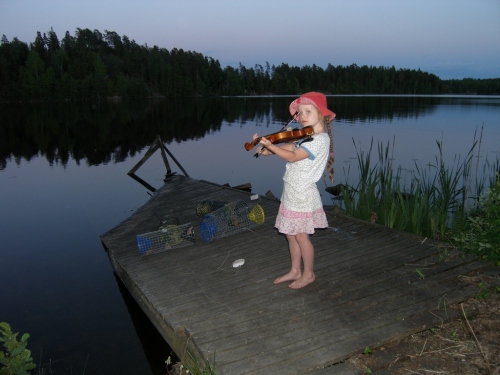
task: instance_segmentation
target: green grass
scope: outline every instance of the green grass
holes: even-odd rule
[[[345,211],[350,216],[365,220],[377,216],[377,223],[392,228],[426,237],[453,243],[457,233],[463,233],[471,227],[471,214],[483,207],[489,207],[492,212],[496,206],[490,202],[485,206],[483,195],[487,183],[493,187],[497,183],[496,176],[500,169],[500,164],[498,156],[493,164],[486,159],[483,165],[479,165],[482,129],[478,140],[476,131],[472,146],[463,159],[456,155],[452,164],[447,166],[444,161],[443,141],[437,141],[437,154],[433,163],[423,166],[416,164],[410,178],[404,177],[402,168],[393,166],[393,156],[395,140],[386,144],[379,143],[375,155],[373,138],[367,152],[362,150],[353,140],[357,155],[359,178],[358,186],[350,185],[348,180],[341,189]],[[468,243],[469,250],[474,246]],[[490,215],[491,220],[496,220]]]

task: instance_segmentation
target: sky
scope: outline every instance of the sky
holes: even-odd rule
[[[222,67],[242,65],[248,67],[286,64],[299,67],[316,65],[325,69],[329,64],[347,66],[352,64],[403,69],[419,69],[436,75],[442,79],[483,78],[500,78],[500,0],[175,0],[0,0],[0,32],[10,41],[15,37],[28,44],[34,42],[37,32],[46,33],[53,28],[60,41],[68,30],[73,37],[77,28],[113,32],[126,37],[140,45],[156,46],[170,50],[174,48],[197,52],[218,60]]]

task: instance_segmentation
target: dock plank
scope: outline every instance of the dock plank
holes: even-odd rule
[[[285,237],[277,233],[274,224],[279,205],[279,200],[262,196],[251,202],[249,192],[181,176],[173,176],[148,202],[127,219],[101,236],[101,241],[118,276],[178,356],[186,363],[193,360],[215,362],[217,374],[304,374],[335,364],[363,351],[367,345],[372,348],[439,323],[446,318],[446,307],[471,297],[477,292],[477,286],[467,284],[461,276],[497,272],[493,267],[472,257],[462,257],[454,250],[442,251],[444,244],[328,212],[329,228],[318,231],[310,237],[315,247],[316,282],[300,290],[292,290],[285,284],[274,284],[273,279],[289,270],[289,255]],[[208,242],[203,241],[198,229],[201,219],[196,214],[196,205],[205,200],[230,202],[241,201],[262,205],[266,221],[261,225]],[[144,256],[139,255],[135,235],[157,230],[161,217],[174,214],[183,223],[191,223],[195,229],[196,244]],[[233,260],[246,259],[242,268],[232,268]]]

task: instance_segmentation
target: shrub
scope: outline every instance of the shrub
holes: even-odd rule
[[[465,228],[462,232],[456,233],[452,239],[458,248],[469,253],[475,254],[479,256],[483,259],[489,260],[500,266],[500,174],[496,178],[496,183],[489,188],[486,196],[480,196],[478,208],[471,212],[465,224]]]
[[[35,364],[33,364],[30,350],[26,349],[29,336],[29,334],[23,334],[20,342],[17,338],[18,333],[13,333],[9,324],[5,322],[0,322],[0,333],[1,335],[0,340],[3,344],[5,351],[0,351],[0,375],[21,375],[30,374],[31,370],[35,368]]]

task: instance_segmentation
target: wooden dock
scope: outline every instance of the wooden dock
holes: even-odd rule
[[[470,280],[478,274],[493,275],[497,271],[489,264],[465,257],[439,243],[396,231],[371,223],[328,212],[329,228],[318,231],[311,237],[316,250],[315,267],[316,281],[302,290],[291,290],[286,283],[274,285],[272,280],[288,271],[290,264],[286,239],[273,228],[279,201],[261,196],[257,201],[250,201],[251,193],[182,176],[173,176],[147,203],[122,223],[100,237],[117,274],[161,334],[184,363],[208,361],[215,366],[217,375],[238,374],[313,374],[341,373],[341,363],[354,354],[362,353],[366,347],[375,348],[391,341],[442,323],[453,311],[448,307],[478,294],[478,285]],[[201,220],[196,214],[197,204],[205,200],[232,202],[239,200],[258,203],[265,210],[264,224],[206,243],[197,231]],[[172,213],[183,223],[191,223],[195,230],[196,243],[150,255],[140,256],[135,235],[158,230],[160,218]],[[245,259],[245,265],[234,269],[232,263],[238,259]]]

